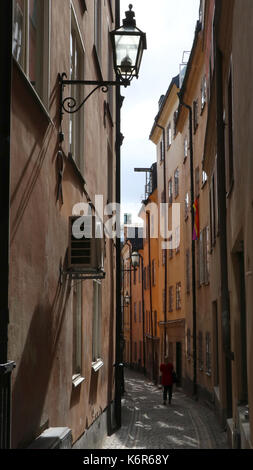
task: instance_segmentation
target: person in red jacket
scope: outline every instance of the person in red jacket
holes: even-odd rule
[[[169,404],[171,404],[172,396],[173,379],[172,375],[173,369],[173,364],[169,362],[169,360],[168,356],[166,356],[163,363],[160,366],[160,371],[162,372],[162,376],[161,381],[163,388],[163,404],[166,405],[167,399],[167,394],[169,394]]]

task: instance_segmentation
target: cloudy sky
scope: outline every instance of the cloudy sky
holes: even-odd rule
[[[145,174],[133,172],[135,167],[150,167],[156,160],[156,147],[148,138],[156,115],[158,111],[158,102],[161,95],[165,94],[172,78],[178,74],[184,51],[191,51],[199,9],[199,0],[136,0],[132,2],[121,0],[121,19],[125,17],[124,13],[128,8],[129,3],[133,3],[133,9],[135,12],[137,26],[147,34],[147,49],[144,53],[138,80],[134,79],[130,87],[121,89],[121,93],[125,98],[122,108],[122,132],[124,136],[124,140],[121,150],[121,182],[122,216],[125,212],[132,213],[132,222],[138,222],[137,214],[141,206],[141,201],[144,195]]]

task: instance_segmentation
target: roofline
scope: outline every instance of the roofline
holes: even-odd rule
[[[163,102],[160,108],[159,107],[159,111],[155,118],[154,123],[151,130],[149,137],[150,141],[156,127],[156,125],[160,118],[164,108],[169,95],[170,95],[172,89],[174,85],[179,89],[179,73],[177,76],[173,77],[168,88],[165,96],[164,97]]]

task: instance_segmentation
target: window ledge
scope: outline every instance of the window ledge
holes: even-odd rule
[[[74,388],[76,388],[86,379],[79,374],[77,374],[72,376],[72,384]]]
[[[22,68],[13,56],[13,63],[16,67],[26,86],[28,88],[32,95],[36,103],[40,108],[48,122],[54,125],[54,124],[50,116],[48,111],[42,101],[35,89],[27,77]]]
[[[103,360],[100,358],[98,359],[94,362],[92,362],[92,368],[96,373],[104,364]]]

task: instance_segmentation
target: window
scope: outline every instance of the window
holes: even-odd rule
[[[198,353],[199,365],[199,369],[202,371],[204,369],[203,356],[203,337],[202,332],[199,332],[198,337]]]
[[[179,169],[177,168],[174,173],[174,190],[175,198],[178,197],[179,193]]]
[[[176,284],[176,308],[177,310],[181,309],[181,282],[180,282]]]
[[[162,264],[165,265],[166,257],[166,251],[164,248],[162,251]]]
[[[211,184],[209,196],[210,210],[210,219],[211,237],[211,247],[215,246],[216,240],[216,201],[215,182],[215,175],[213,175],[211,180]]]
[[[101,318],[102,308],[101,301],[102,303],[101,292],[101,281],[93,280],[93,319],[92,342],[92,359],[93,363],[96,363],[100,357],[101,353],[100,346],[101,348]]]
[[[80,381],[82,369],[82,282],[74,283],[73,290],[73,353],[72,360],[73,358],[72,367],[72,380],[75,385],[79,385]]]
[[[173,310],[173,286],[170,286],[169,289],[169,312],[172,312]]]
[[[49,42],[49,8],[50,0],[44,0],[43,2],[39,0],[14,0],[13,31],[12,52],[14,57],[21,67],[44,104],[48,107],[49,55],[50,51]]]
[[[84,50],[82,45],[77,23],[75,17],[73,10],[72,12],[71,32],[70,39],[70,79],[75,80],[82,79],[84,74]],[[79,169],[83,171],[83,163],[81,158],[83,142],[82,141],[81,136],[83,136],[83,110],[69,115],[69,150],[72,157]],[[83,87],[72,85],[71,87],[71,95],[79,104],[82,100],[83,96]]]
[[[204,76],[201,83],[201,110],[202,112],[204,108],[207,100],[207,83],[206,76]]]
[[[186,136],[184,140],[184,162],[186,161],[188,154],[188,137]]]
[[[195,100],[193,103],[193,118],[194,128],[194,132],[196,132],[198,125],[198,100]]]
[[[178,111],[177,109],[174,113],[173,118],[173,122],[174,126],[173,133],[174,139],[176,136],[177,131],[176,127],[177,121]]]
[[[164,156],[165,158],[164,152],[165,154],[164,149],[164,143],[163,138],[160,142],[160,161],[164,161]]]
[[[209,376],[211,373],[211,337],[210,333],[206,333],[206,372]]]
[[[186,291],[188,295],[190,292],[190,251],[188,248],[186,251]]]
[[[137,305],[135,301],[134,303],[134,321],[136,324],[137,320]]]
[[[146,272],[146,266],[144,269],[144,274],[143,272],[144,278],[144,288],[146,291],[147,287]]]
[[[189,212],[189,194],[187,191],[185,198],[185,220],[187,220]]]
[[[139,322],[143,321],[142,320],[142,307],[141,309],[142,304],[140,300],[139,302]]]
[[[191,333],[189,327],[187,330],[187,359],[190,360],[191,356]]]
[[[102,22],[102,18],[101,14],[102,14],[101,8],[102,4],[101,0],[94,0],[94,43],[96,50],[98,58],[99,60],[101,57],[101,32]]]
[[[172,141],[172,134],[171,125],[170,123],[167,127],[167,147],[168,149],[171,145]]]
[[[200,232],[199,247],[199,281],[200,285],[208,284],[209,282],[209,227],[207,227]]]
[[[134,342],[134,360],[136,363],[137,359],[137,342]]]
[[[204,186],[207,181],[208,177],[207,178],[207,174],[203,169],[202,171],[202,188]]]
[[[172,204],[173,198],[173,192],[172,179],[170,179],[168,183],[168,192],[169,200],[169,204]]]

